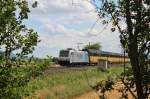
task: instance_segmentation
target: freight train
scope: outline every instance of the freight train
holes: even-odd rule
[[[57,60],[60,65],[66,65],[70,66],[75,65],[97,65],[101,63],[106,62],[110,64],[117,63],[129,62],[130,61],[127,55],[125,57],[123,54],[108,52],[99,50],[91,49],[84,49],[80,51],[73,49],[70,48],[65,50],[60,50],[59,54],[59,58],[58,56]]]

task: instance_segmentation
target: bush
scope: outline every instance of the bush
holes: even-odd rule
[[[31,79],[32,78],[36,78],[38,76],[43,74],[43,72],[51,63],[50,59],[36,59],[29,62],[26,60],[20,60],[19,62],[15,60],[13,61],[11,61],[11,65],[7,67],[8,66],[3,66],[6,64],[1,63],[0,66],[0,97],[5,99],[19,99],[23,97],[24,96],[28,96],[30,92],[25,92],[24,90],[26,86]]]
[[[25,71],[27,71],[23,68],[9,67],[10,68],[5,67],[1,67],[0,70],[0,76],[1,74],[0,79],[0,97],[2,98],[9,99],[13,99],[18,98],[18,99],[22,97],[22,93],[19,92],[18,89],[23,88],[29,81],[30,77],[27,76]]]

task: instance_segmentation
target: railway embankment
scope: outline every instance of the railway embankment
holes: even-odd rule
[[[40,76],[35,79],[31,80],[28,84],[27,88],[31,93],[29,97],[30,98],[35,97],[39,99],[70,99],[74,96],[80,95],[86,92],[87,91],[92,90],[91,87],[91,86],[95,86],[96,84],[102,80],[106,79],[108,76],[113,75],[118,75],[123,72],[123,67],[119,67],[119,66],[111,68],[109,68],[107,72],[103,72],[99,70],[98,70],[96,66],[89,66],[87,67],[56,67],[52,67],[46,70],[43,75]]]

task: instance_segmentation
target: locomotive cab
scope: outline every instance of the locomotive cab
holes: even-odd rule
[[[59,64],[62,65],[68,65],[69,63],[69,50],[60,50],[58,61]]]

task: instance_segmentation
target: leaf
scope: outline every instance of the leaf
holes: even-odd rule
[[[32,5],[33,8],[37,7],[38,3],[36,0]]]

